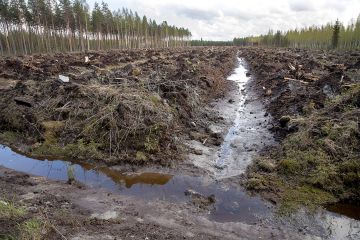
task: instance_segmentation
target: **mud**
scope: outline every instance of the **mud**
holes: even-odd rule
[[[115,52],[111,53],[92,53],[91,64],[84,64],[80,54],[26,57],[22,59],[3,59],[1,77],[9,83],[0,85],[3,94],[12,104],[3,114],[13,111],[28,113],[29,108],[41,107],[47,92],[35,96],[35,90],[41,89],[57,81],[54,75],[66,72],[76,84],[70,87],[70,91],[89,85],[94,79],[103,81],[99,87],[116,84],[115,93],[119,94],[117,87],[124,84],[139,97],[151,93],[153,97],[145,103],[154,101],[177,109],[175,114],[162,106],[157,109],[174,115],[175,124],[168,128],[164,138],[158,142],[162,153],[144,150],[144,144],[134,149],[128,149],[132,155],[119,159],[115,156],[107,156],[99,161],[77,160],[65,161],[52,158],[48,161],[45,153],[39,160],[19,154],[4,146],[0,152],[0,164],[18,171],[0,167],[1,198],[13,201],[26,207],[28,214],[25,218],[38,217],[51,226],[47,231],[45,239],[138,239],[354,239],[360,236],[360,227],[356,215],[349,214],[354,208],[337,205],[327,206],[331,213],[321,208],[310,213],[305,207],[289,216],[280,214],[277,206],[245,191],[242,186],[246,180],[246,168],[253,160],[274,150],[280,142],[275,142],[271,133],[279,140],[292,133],[292,128],[282,128],[280,118],[285,115],[298,114],[308,102],[307,94],[314,98],[316,108],[320,107],[333,90],[319,83],[308,83],[309,89],[302,88],[303,82],[310,82],[315,77],[306,73],[306,60],[301,57],[308,52],[302,50],[240,49],[239,55],[247,60],[238,69],[236,77],[225,80],[235,65],[236,49],[230,48],[201,49]],[[32,139],[32,133],[14,136],[9,133],[9,121],[2,125],[2,142],[16,147],[23,152],[31,152],[32,148],[56,137],[57,141],[69,141],[69,134],[62,135],[58,130],[64,125],[41,120],[37,142]],[[316,52],[313,62],[315,66],[325,65],[314,70],[329,71],[324,75],[318,71],[320,77],[338,77],[332,70],[340,71],[343,67],[332,54],[329,61],[318,60]],[[138,106],[131,105],[127,95],[119,100],[121,113],[131,115]],[[153,80],[159,78],[165,88],[171,87],[171,92],[152,88]],[[0,225],[1,234],[7,234],[17,223],[13,220],[8,226]],[[23,131],[28,131],[33,124],[14,122]],[[298,78],[300,86],[289,83],[286,79]],[[25,119],[31,123],[38,123],[31,113]],[[164,118],[163,114],[155,112],[151,120]],[[280,73],[284,73],[283,82],[273,79]],[[352,56],[349,65],[356,66],[357,56]],[[158,75],[150,75],[151,69],[157,69]],[[71,100],[85,98],[65,95]],[[20,99],[18,95],[21,91],[27,97]],[[81,159],[84,152],[78,152],[76,156]],[[87,110],[86,105],[73,105]],[[343,81],[348,85],[349,79],[344,77]],[[111,148],[97,148],[106,152]],[[175,144],[175,149],[164,143]],[[90,141],[85,141],[85,147],[89,147]],[[59,121],[50,116],[50,121]],[[296,58],[300,63],[291,61]],[[319,92],[324,86],[326,91]],[[276,61],[270,61],[274,55]],[[138,136],[131,140],[140,140]],[[289,67],[289,60],[294,67]],[[135,142],[129,141],[129,146]]]
[[[192,147],[201,152],[202,154],[191,153],[189,157],[194,163],[197,166],[204,169],[216,179],[224,179],[242,175],[246,170],[252,159],[265,149],[277,145],[269,129],[272,124],[272,117],[267,114],[260,99],[261,95],[257,94],[254,90],[254,82],[248,74],[247,65],[243,59],[238,58],[238,65],[232,74],[228,77],[232,90],[227,93],[224,98],[213,102],[203,111],[210,112],[215,112],[215,114],[222,117],[221,121],[213,121],[208,123],[208,131],[211,135],[219,137],[222,142],[216,146],[207,144],[207,138],[193,139],[188,144]]]
[[[62,180],[63,182],[84,184],[85,186],[97,189],[101,188],[113,193],[123,195],[130,196],[153,201],[159,199],[173,203],[179,203],[190,202],[202,211],[206,211],[211,219],[222,222],[235,221],[242,221],[248,223],[256,221],[257,217],[265,214],[269,212],[267,205],[258,198],[249,196],[240,188],[233,186],[224,185],[213,181],[209,176],[198,177],[181,174],[178,172],[173,175],[165,172],[171,172],[171,169],[162,168],[162,172],[150,172],[155,169],[143,169],[137,172],[122,172],[103,166],[103,167],[82,163],[76,164],[69,162],[58,160],[38,160],[29,158],[16,153],[6,147],[2,147],[0,151],[0,165],[4,167],[54,180]]]
[[[117,166],[120,162],[140,165],[152,163],[170,165],[174,161],[183,159],[184,151],[181,138],[193,128],[198,130],[200,126],[193,126],[198,111],[213,99],[222,96],[227,88],[226,76],[232,71],[236,61],[234,48],[227,48],[201,49],[151,50],[117,51],[46,55],[39,55],[0,59],[0,96],[2,100],[0,114],[0,129],[5,135],[0,136],[1,142],[10,145],[27,154],[38,157],[90,160]],[[63,82],[59,76],[69,77],[70,82]],[[90,62],[84,63],[85,56],[89,56]],[[209,142],[214,141],[214,138],[209,138]]]
[[[306,111],[305,107],[311,102],[314,108],[318,109],[323,108],[326,101],[341,92],[342,86],[355,83],[359,80],[359,73],[358,63],[360,60],[359,54],[355,52],[343,52],[318,50],[263,48],[245,48],[240,50],[240,56],[244,58],[248,64],[249,70],[256,78],[256,89],[258,93],[262,95],[262,100],[268,112],[277,120],[286,115],[294,116],[302,114]],[[286,129],[281,128],[280,122],[274,121],[274,126],[272,129],[278,139],[282,139],[287,133]]]
[[[307,186],[313,191],[320,190],[315,194],[307,194],[305,189],[303,199],[294,201],[303,202],[322,192],[324,197],[317,204],[327,204],[335,202],[347,202],[359,206],[359,188],[357,175],[360,157],[359,138],[359,104],[358,106],[360,73],[358,67],[360,56],[357,52],[325,51],[313,51],[301,49],[291,49],[243,48],[239,54],[247,60],[250,70],[255,77],[256,92],[262,95],[262,101],[267,111],[273,118],[271,130],[281,145],[272,149],[248,169],[248,187],[277,202],[285,196],[290,189],[296,186]],[[340,212],[341,204],[333,209]],[[350,166],[346,171],[342,170],[345,165]],[[296,165],[295,169],[288,171],[287,167],[291,168]],[[328,129],[330,134],[320,132]],[[341,212],[347,212],[347,207]],[[354,127],[349,130],[352,123]],[[336,130],[338,135],[333,134]],[[342,126],[341,130],[337,126]]]
[[[168,188],[161,188],[162,194],[158,193],[156,185],[147,187],[143,184],[135,184],[128,189],[119,184],[116,189],[112,189],[88,187],[78,183],[68,184],[42,177],[19,173],[2,167],[0,171],[0,184],[2,191],[1,199],[12,200],[26,207],[30,217],[37,217],[51,223],[58,232],[48,230],[48,236],[44,239],[63,239],[62,235],[69,239],[112,239],[116,238],[155,239],[289,239],[344,239],[348,236],[355,238],[359,233],[359,223],[336,214],[331,214],[321,211],[317,213],[303,212],[290,217],[276,215],[274,206],[264,204],[260,199],[247,196],[240,190],[235,190],[227,185],[217,184],[215,186],[222,189],[216,191],[212,183],[204,183],[202,189],[194,182],[194,178],[188,177],[184,187],[180,189],[177,181],[170,182]],[[7,229],[1,224],[0,233],[5,234]],[[147,189],[150,189],[156,193],[151,196]],[[197,186],[196,190],[182,190]]]
[[[331,239],[341,239],[350,234],[355,237],[358,232],[358,224],[335,215],[322,214],[311,217],[307,214],[296,218],[283,218],[278,220],[270,214],[259,214],[256,219],[247,218],[243,220],[239,219],[231,221],[216,221],[209,218],[206,210],[200,208],[191,201],[179,203],[173,203],[164,200],[160,197],[155,200],[148,200],[124,194],[113,194],[103,189],[94,189],[79,185],[70,185],[45,179],[41,177],[35,177],[21,174],[2,168],[1,173],[2,177],[0,183],[4,193],[2,197],[15,199],[26,206],[33,216],[46,213],[48,218],[64,236],[70,239],[92,239],[96,237],[100,239],[110,239],[122,237],[139,239],[147,237],[151,239],[256,239],[262,238],[269,239],[320,239],[327,236]],[[58,234],[52,233],[53,239],[62,239]],[[331,229],[331,235],[327,228]]]

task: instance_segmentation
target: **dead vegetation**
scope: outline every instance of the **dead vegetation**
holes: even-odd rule
[[[272,94],[268,98],[267,110],[278,120],[275,124],[273,130],[282,144],[278,149],[274,149],[266,156],[260,158],[248,169],[247,188],[262,192],[267,197],[275,202],[280,202],[284,210],[295,209],[301,205],[316,206],[338,201],[349,201],[355,204],[359,204],[360,198],[360,119],[360,86],[359,82],[360,78],[358,64],[360,57],[357,53],[315,52],[299,50],[267,49],[260,53],[253,49],[249,51],[254,55],[250,62],[259,77],[257,84],[261,87],[272,90]],[[301,81],[296,84],[287,81],[287,76]]]
[[[84,53],[28,56],[19,58],[5,58],[0,61],[0,77],[14,84],[2,88],[0,95],[2,100],[0,114],[0,138],[2,143],[14,146],[35,157],[52,157],[74,159],[91,159],[104,161],[110,164],[129,162],[140,164],[149,162],[167,164],[173,159],[180,159],[182,145],[178,137],[187,132],[187,126],[193,121],[194,115],[203,105],[223,92],[226,87],[225,79],[235,64],[235,50],[231,48],[216,48],[212,50],[199,48],[195,50],[188,49],[168,50],[142,50],[102,52],[87,53],[91,61],[84,63]],[[69,76],[71,82],[65,83],[58,80],[58,74]]]

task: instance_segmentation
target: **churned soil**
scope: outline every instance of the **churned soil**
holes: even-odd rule
[[[84,159],[96,160],[112,165],[126,162],[134,164],[159,163],[167,166],[174,160],[182,159],[184,148],[180,137],[189,133],[190,128],[200,128],[194,124],[198,112],[210,101],[223,95],[229,87],[226,78],[236,65],[236,48],[186,48],[184,49],[136,50],[78,53],[60,53],[52,55],[41,55],[1,58],[0,63],[0,141],[32,156],[49,158]]]
[[[255,162],[248,170],[248,188],[264,193],[275,202],[279,202],[279,196],[283,200],[317,205],[337,201],[349,201],[355,204],[359,204],[360,194],[359,182],[360,158],[360,108],[360,55],[357,51],[350,52],[275,48],[245,48],[240,50],[240,55],[246,59],[249,65],[250,71],[255,77],[255,83],[267,110],[274,118],[272,130],[275,136],[281,144],[278,148],[274,148],[267,152],[262,159]]]
[[[235,67],[237,55],[247,61],[248,74],[253,76],[248,89],[258,105],[263,104],[266,110],[264,119],[273,119],[269,127],[280,145],[264,149],[243,177],[237,176],[227,180],[232,184],[244,184],[247,189],[260,194],[276,205],[283,205],[285,211],[296,208],[295,204],[318,205],[344,200],[359,204],[360,139],[359,128],[360,111],[360,54],[356,52],[341,52],[275,48],[249,48],[215,47],[150,50],[135,50],[25,56],[0,59],[0,143],[10,146],[23,153],[39,158],[74,159],[119,167],[152,164],[161,170],[165,164],[182,168],[179,160],[186,159],[186,153],[208,157],[204,153],[184,144],[184,140],[195,140],[215,151],[222,143],[222,139],[233,118],[229,116],[220,116],[213,101],[218,98],[224,114],[233,115],[237,106],[227,107],[238,100],[234,93],[235,86],[225,79]],[[94,189],[74,182],[69,184],[0,168],[0,212],[9,211],[17,216],[0,215],[0,237],[15,235],[22,231],[39,230],[43,239],[276,239],[315,239],[315,237],[268,220],[249,224],[242,222],[217,222],[208,218],[207,212],[215,199],[211,195],[207,198],[187,190],[190,201],[177,204],[160,200],[150,201],[137,197],[111,193],[103,189]],[[212,130],[210,124],[223,126],[221,133]],[[195,175],[208,175],[207,171],[194,171]],[[195,164],[188,164],[186,168],[193,169]],[[39,223],[35,229],[34,221]]]

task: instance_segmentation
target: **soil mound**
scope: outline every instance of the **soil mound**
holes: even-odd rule
[[[1,99],[0,121],[1,141],[14,146],[31,155],[41,157],[57,157],[77,159],[95,159],[114,164],[125,161],[135,163],[158,162],[166,164],[173,159],[180,158],[182,145],[178,136],[187,132],[187,126],[190,126],[195,113],[210,100],[221,95],[226,88],[226,77],[232,70],[236,61],[234,48],[220,48],[208,49],[198,48],[196,49],[158,50],[140,50],[41,55],[7,58],[0,59]],[[84,61],[86,56],[90,61]]]

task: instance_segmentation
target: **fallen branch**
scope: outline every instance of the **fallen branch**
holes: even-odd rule
[[[289,81],[293,81],[305,84],[309,84],[309,82],[304,81],[296,79],[285,77],[284,76],[284,80]]]

